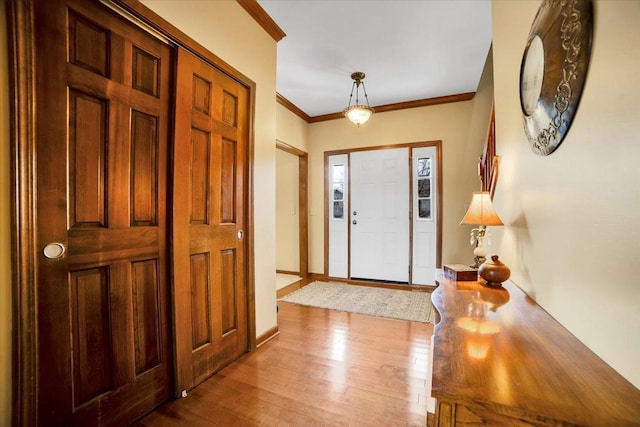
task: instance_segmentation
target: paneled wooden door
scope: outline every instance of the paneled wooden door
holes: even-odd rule
[[[190,389],[247,351],[249,347],[248,326],[245,223],[247,197],[248,89],[185,50],[178,48],[174,166],[174,207],[173,212],[176,350],[177,372],[176,380],[178,391]]]
[[[172,48],[93,1],[80,0],[34,1],[36,80],[36,215],[37,375],[37,423],[44,425],[125,425],[172,395],[172,344],[170,330],[169,229],[167,212],[168,160],[172,98]]]

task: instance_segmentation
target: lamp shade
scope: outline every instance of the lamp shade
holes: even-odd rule
[[[492,226],[498,226],[503,225],[503,223],[497,214],[492,204],[490,194],[489,192],[474,192],[468,209],[460,224],[466,224]]]

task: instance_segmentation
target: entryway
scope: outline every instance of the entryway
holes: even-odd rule
[[[326,275],[334,278],[374,280],[413,284],[431,285],[435,283],[435,270],[440,263],[441,243],[441,172],[440,141],[429,143],[405,144],[381,148],[371,148],[325,153],[325,229],[327,245],[325,257]]]

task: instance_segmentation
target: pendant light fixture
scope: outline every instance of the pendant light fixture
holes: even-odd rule
[[[373,108],[370,107],[364,83],[365,74],[362,72],[355,72],[351,74],[351,78],[354,80],[349,101],[349,105],[343,110],[343,114],[352,122],[358,126],[358,127],[369,119],[374,112]],[[359,87],[362,85],[364,95],[366,101],[366,105],[359,104]],[[354,90],[356,94],[355,103],[352,105]]]

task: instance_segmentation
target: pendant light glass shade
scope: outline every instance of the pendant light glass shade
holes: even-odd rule
[[[354,80],[348,106],[343,110],[343,114],[353,123],[357,125],[358,127],[368,121],[371,116],[375,111],[369,106],[368,95],[367,95],[363,80],[365,78],[365,74],[361,72],[355,72],[351,74],[351,78]],[[359,104],[359,89],[361,85],[362,87],[366,102],[367,105]],[[356,94],[355,104],[352,104],[354,89]]]
[[[373,113],[373,111],[370,107],[362,105],[354,105],[346,108],[343,113],[350,121],[359,126],[369,120],[369,119]]]

